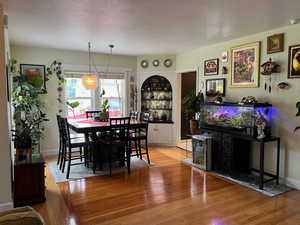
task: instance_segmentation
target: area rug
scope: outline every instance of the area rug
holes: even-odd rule
[[[96,176],[107,175],[109,174],[109,171],[108,166],[104,166],[103,170],[99,171],[98,169],[95,174],[93,172],[91,168],[86,168],[83,164],[79,165],[76,165],[71,167],[69,179],[66,179],[66,166],[64,173],[62,173],[57,164],[56,161],[54,162],[49,162],[48,165],[51,171],[51,173],[54,178],[56,183],[64,182],[72,180],[87,178]],[[142,160],[136,157],[132,157],[131,160],[131,169],[132,171],[139,168],[149,167],[154,165],[154,163],[149,164],[144,160]],[[117,173],[125,171],[127,172],[127,167],[123,167],[121,168],[117,165],[113,167],[112,174]],[[76,164],[76,161],[72,162]]]
[[[232,176],[227,175],[215,172],[210,171],[207,173],[211,174],[224,178],[225,178],[233,182],[241,185],[245,187],[249,188],[262,194],[269,197],[273,197],[287,192],[293,190],[293,189],[283,184],[281,184],[277,185],[275,181],[269,182],[264,184],[264,190],[260,190],[259,187],[259,178],[258,174],[253,173],[251,174],[247,174]],[[191,158],[183,160],[181,161],[185,163],[199,168],[199,166],[198,165],[193,163]]]

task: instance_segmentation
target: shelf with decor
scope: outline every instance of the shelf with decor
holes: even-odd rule
[[[172,88],[170,82],[165,78],[161,76],[155,75],[145,80],[142,86],[141,91],[141,112],[150,112],[150,123],[173,123],[172,120]]]

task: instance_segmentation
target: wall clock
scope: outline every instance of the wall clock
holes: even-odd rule
[[[160,63],[159,60],[156,59],[155,61],[154,59],[152,63],[154,67],[158,67]]]
[[[142,68],[146,68],[150,65],[149,64],[147,60],[142,60],[140,65],[141,65]]]
[[[172,62],[173,63],[171,59],[166,59],[164,62],[164,66],[168,68],[172,66]]]

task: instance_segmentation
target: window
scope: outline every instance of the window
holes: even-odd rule
[[[77,118],[84,118],[85,116],[85,111],[93,109],[92,108],[92,95],[91,91],[86,89],[82,84],[82,79],[80,78],[68,78],[67,76],[66,81],[66,86],[65,90],[66,102],[71,102],[69,103],[76,102],[80,102],[79,106],[74,109],[74,111],[69,107],[68,106],[67,114],[68,118],[74,117]]]
[[[103,101],[108,99],[110,107],[109,112],[110,117],[119,117],[124,115],[126,106],[125,103],[126,102],[125,95],[125,80],[118,77],[118,79],[99,79],[99,89],[105,91],[105,93],[101,99],[96,90],[89,90],[85,88],[82,84],[81,74],[66,74],[65,78],[66,80],[65,92],[65,96],[66,102],[80,102],[79,106],[74,109],[74,113],[70,107],[68,107],[67,114],[68,118],[85,118],[85,112],[88,110],[100,110]]]
[[[122,116],[124,115],[125,103],[124,93],[125,91],[124,80],[118,79],[101,79],[99,80],[100,88],[101,90],[105,90],[105,93],[100,100],[101,101],[103,102],[104,100],[108,99],[110,107],[109,112],[110,117],[117,117]]]

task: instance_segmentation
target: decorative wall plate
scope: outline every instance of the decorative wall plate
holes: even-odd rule
[[[152,63],[154,67],[158,67],[160,63],[159,60],[156,59],[155,61],[154,59]]]
[[[142,60],[140,65],[141,65],[142,68],[146,68],[150,65],[149,64],[147,60]]]
[[[164,64],[164,66],[168,68],[172,66],[173,63],[171,59],[166,59],[163,64]]]

